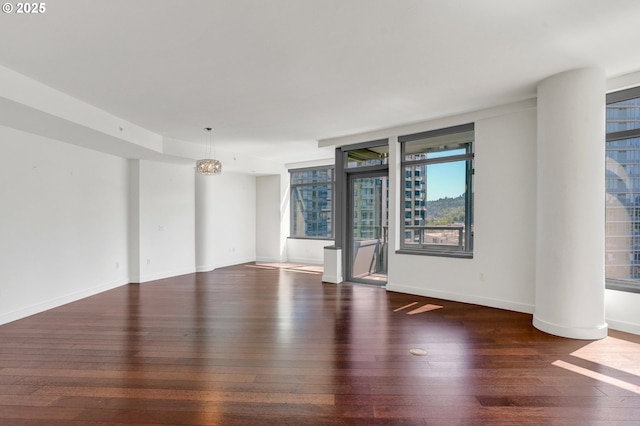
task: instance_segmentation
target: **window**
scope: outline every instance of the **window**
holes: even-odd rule
[[[605,260],[605,272],[607,283],[607,288],[626,291],[640,292],[640,87],[607,94],[606,123],[606,193]]]
[[[388,145],[385,139],[384,144],[362,148],[354,149],[347,151],[346,168],[350,169],[355,168],[374,166],[384,165],[388,164]],[[367,144],[375,143],[380,141],[375,141]]]
[[[332,167],[313,168],[290,170],[291,182],[291,225],[290,236],[294,238],[308,238],[329,239],[333,237],[333,228],[332,224],[333,210],[334,176]]]
[[[401,224],[401,235],[405,236],[401,244],[401,252],[462,257],[472,257],[472,240],[473,236],[472,219],[472,192],[474,124],[468,124],[454,127],[399,137],[402,150],[402,166],[405,179],[402,203],[404,214],[404,220]]]

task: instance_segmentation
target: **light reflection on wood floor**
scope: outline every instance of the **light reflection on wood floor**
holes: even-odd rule
[[[567,339],[544,334],[531,326],[532,315],[419,296],[391,292],[378,287],[322,283],[320,273],[296,264],[245,264],[139,284],[124,286],[20,320],[0,326],[0,425],[242,425],[483,425],[547,424],[560,425],[637,425],[640,418],[640,336],[610,330],[608,338],[593,342]]]

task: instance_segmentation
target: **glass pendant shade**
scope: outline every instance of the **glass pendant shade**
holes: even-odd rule
[[[197,161],[197,172],[202,174],[209,175],[215,175],[221,173],[222,169],[222,166],[221,162],[215,159],[202,159]]]
[[[197,160],[196,165],[196,172],[206,175],[216,175],[221,173],[222,169],[222,165],[219,160],[208,158],[204,158],[206,159]],[[205,157],[211,157],[212,151],[214,150],[212,128],[210,127],[203,129],[207,131],[207,137],[206,152]],[[213,151],[213,156],[215,156],[215,151]]]

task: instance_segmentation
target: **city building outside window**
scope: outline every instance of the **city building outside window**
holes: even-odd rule
[[[402,193],[401,230],[401,247],[400,252],[460,257],[472,257],[473,241],[473,202],[472,191],[474,124],[467,124],[459,126],[400,137],[404,186]]]
[[[310,168],[290,170],[291,184],[291,221],[290,238],[305,238],[328,239],[333,238],[333,208],[334,178],[333,167]]]
[[[605,272],[607,288],[626,291],[640,292],[640,87],[607,94],[606,121],[606,178]]]

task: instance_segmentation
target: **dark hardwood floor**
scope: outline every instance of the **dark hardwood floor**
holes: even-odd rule
[[[395,293],[365,286],[324,284],[313,270],[255,266],[248,264],[120,288],[0,327],[0,425],[157,425],[383,425],[496,424],[640,424],[640,336],[611,331],[608,339],[592,342],[550,336],[532,328],[530,315],[447,301]]]

